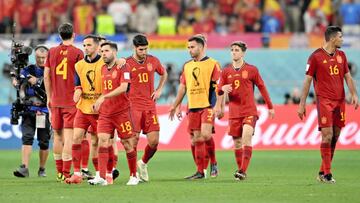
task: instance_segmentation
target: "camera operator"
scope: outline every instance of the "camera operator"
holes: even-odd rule
[[[35,52],[36,64],[27,66],[21,70],[19,82],[15,77],[12,82],[14,86],[20,86],[20,95],[23,101],[23,108],[21,128],[22,134],[22,163],[18,169],[13,172],[14,176],[19,177],[29,177],[29,161],[32,149],[33,139],[34,141],[35,130],[37,130],[37,136],[38,144],[40,148],[39,153],[39,161],[40,159],[38,174],[39,177],[46,177],[45,166],[48,156],[49,151],[50,129],[49,114],[46,105],[46,95],[43,80],[44,64],[48,52],[48,48],[42,45],[35,47]]]

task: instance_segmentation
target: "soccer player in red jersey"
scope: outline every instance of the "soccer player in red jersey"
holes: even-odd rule
[[[75,102],[73,101],[75,72],[75,63],[83,59],[83,52],[72,44],[76,34],[73,33],[73,26],[69,23],[64,23],[59,26],[58,31],[62,41],[60,45],[54,47],[49,50],[45,65],[44,74],[44,82],[47,95],[48,106],[50,110],[51,124],[54,131],[54,141],[53,148],[54,158],[56,162],[57,173],[57,179],[61,181],[70,176],[70,171],[72,159],[71,153],[74,119],[76,112]]]
[[[98,158],[99,162],[98,165],[100,173],[100,177],[89,181],[90,184],[95,185],[103,185],[112,184],[112,182],[107,181],[108,177],[112,176],[111,171],[108,170],[108,160],[113,152],[113,148],[110,142],[110,137],[114,134],[114,130],[116,130],[120,138],[126,152],[130,174],[130,178],[127,185],[137,185],[139,181],[136,175],[136,161],[137,155],[133,145],[135,139],[130,109],[130,103],[127,91],[131,81],[129,68],[127,64],[120,66],[116,64],[117,46],[114,42],[106,42],[101,44],[101,54],[105,64],[102,68],[102,94],[95,103],[94,106],[95,111],[99,111],[99,115],[97,129],[99,141]]]
[[[214,121],[213,107],[216,101],[216,92],[215,90],[217,81],[220,75],[220,67],[219,62],[205,55],[205,47],[206,41],[204,36],[200,35],[195,35],[188,39],[188,49],[190,54],[193,59],[185,63],[183,68],[183,72],[180,79],[181,84],[180,84],[174,104],[170,107],[170,119],[173,120],[176,114],[178,118],[181,118],[181,114],[179,114],[179,107],[186,93],[188,100],[188,117],[189,121],[188,126],[188,131],[194,138],[194,148],[197,170],[194,174],[184,178],[189,180],[197,179],[201,179],[205,178],[204,170],[207,165],[205,157],[207,152],[209,155],[215,156],[215,147],[212,136]],[[212,177],[216,177],[218,173],[217,166],[216,162],[211,165],[211,173]],[[208,149],[212,151],[212,153],[208,153]]]
[[[244,180],[246,177],[246,172],[249,165],[252,154],[252,137],[254,133],[255,125],[258,118],[257,110],[254,97],[254,86],[256,85],[261,93],[269,109],[269,117],[273,118],[275,114],[272,103],[264,83],[256,67],[245,62],[243,58],[245,54],[247,47],[245,43],[240,41],[236,41],[231,44],[231,49],[232,63],[223,69],[220,77],[220,81],[218,87],[218,92],[219,96],[214,110],[216,115],[223,112],[223,108],[221,106],[224,101],[224,93],[229,95],[229,130],[228,134],[233,137],[235,148],[235,156],[238,168],[234,175],[237,180]]]
[[[147,168],[147,163],[153,156],[157,150],[159,139],[159,132],[160,128],[157,117],[155,101],[160,97],[161,93],[167,77],[167,73],[166,71],[157,58],[151,55],[147,54],[148,46],[148,41],[145,35],[137,35],[133,38],[134,54],[126,59],[129,65],[131,73],[131,86],[129,94],[132,107],[132,114],[134,125],[134,132],[136,132],[136,138],[135,149],[137,145],[140,133],[141,132],[147,136],[148,143],[145,149],[142,159],[138,160],[137,165],[139,169],[139,176],[144,182],[149,180]],[[154,78],[155,72],[160,75],[159,83],[156,89],[154,89]]]
[[[312,53],[308,60],[306,68],[306,73],[298,111],[298,115],[301,120],[306,116],[306,111],[305,106],[307,97],[312,80],[313,82],[317,100],[318,124],[322,139],[320,149],[322,160],[319,173],[317,179],[322,182],[329,183],[335,183],[335,180],[332,175],[331,170],[331,165],[335,150],[337,141],[340,134],[341,128],[345,126],[345,103],[344,80],[345,79],[351,95],[351,102],[355,107],[356,110],[359,106],[357,91],[349,71],[347,60],[344,52],[338,49],[342,46],[343,41],[341,28],[336,26],[328,26],[325,32],[325,43],[323,47],[318,49]]]

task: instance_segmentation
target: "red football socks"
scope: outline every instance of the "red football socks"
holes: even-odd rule
[[[82,140],[81,145],[81,167],[84,168],[88,168],[89,153],[90,153],[89,143],[87,139],[83,139],[85,140]]]
[[[62,159],[58,160],[55,160],[56,165],[57,173],[62,173],[63,171],[63,163]]]
[[[205,154],[206,152],[205,146],[205,142],[201,141],[195,143],[195,154],[197,169],[198,172],[203,173],[204,165]]]
[[[63,170],[63,175],[67,178],[71,177],[70,176],[70,172],[72,160],[64,161],[63,159],[63,167],[62,172]]]
[[[242,165],[242,162],[243,150],[241,147],[240,149],[236,149],[234,150],[235,152],[235,157],[238,168],[238,170],[240,170]]]
[[[107,173],[111,173],[113,168],[114,155],[114,151],[113,146],[109,146],[111,147],[108,147],[108,155],[109,153],[108,157],[109,156],[107,164]]]
[[[206,147],[207,153],[210,159],[211,163],[211,164],[215,164],[217,163],[215,155],[215,143],[213,137],[210,138],[210,139],[205,142],[206,143]]]
[[[325,175],[331,173],[330,168],[331,170],[331,145],[328,143],[321,143],[320,149],[321,153],[323,169],[323,171]]]
[[[72,159],[74,170],[74,172],[80,172],[80,163],[82,156],[82,144],[73,144],[72,147]]]
[[[136,150],[135,152],[134,150],[126,154],[128,163],[129,170],[130,172],[130,176],[136,176],[136,167],[137,155]]]
[[[104,179],[106,178],[106,173],[108,160],[109,158],[108,147],[99,147],[98,154],[98,165],[99,169],[100,177]]]
[[[252,154],[252,147],[250,146],[244,146],[243,149],[243,155],[242,162],[241,171],[245,173],[246,173],[246,171],[250,162]]]
[[[98,164],[98,157],[94,157],[96,158],[92,158],[92,162],[94,166],[95,171],[99,171]]]
[[[151,148],[148,144],[145,149],[144,154],[142,158],[142,160],[145,164],[148,163],[148,162],[153,156],[157,150],[157,146],[156,146],[153,148]]]

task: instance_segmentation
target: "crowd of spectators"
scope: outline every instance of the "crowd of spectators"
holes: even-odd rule
[[[59,24],[66,21],[73,22],[76,33],[81,34],[95,33],[109,35],[120,33],[139,32],[148,34],[171,35],[177,34],[182,35],[190,35],[196,33],[221,33],[219,34],[256,32],[271,33],[304,32],[309,33],[322,33],[327,25],[335,24],[343,26],[345,33],[360,34],[360,0],[0,0],[0,33],[11,33],[12,23],[16,22],[16,33],[40,33],[45,34],[54,33]]]

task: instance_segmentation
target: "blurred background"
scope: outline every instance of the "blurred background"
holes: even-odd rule
[[[158,103],[161,107],[168,105],[174,100],[183,63],[190,58],[186,49],[188,36],[198,33],[204,33],[207,39],[207,54],[219,61],[222,67],[231,62],[229,46],[232,41],[241,40],[247,43],[249,48],[246,55],[245,60],[249,63],[257,66],[268,88],[272,101],[280,106],[298,103],[307,60],[310,54],[324,43],[323,33],[328,25],[339,25],[343,28],[344,42],[343,49],[347,55],[354,81],[359,81],[358,67],[360,66],[360,0],[203,0],[0,0],[0,94],[1,116],[7,117],[9,104],[14,101],[16,92],[12,85],[9,77],[10,61],[9,56],[10,52],[13,23],[16,23],[15,33],[16,39],[23,41],[26,46],[34,47],[39,44],[45,44],[50,47],[58,44],[60,40],[56,32],[59,25],[64,22],[72,22],[76,33],[76,46],[82,48],[82,36],[93,33],[106,36],[110,40],[115,41],[120,48],[119,57],[126,57],[132,55],[132,37],[137,33],[143,33],[147,35],[150,43],[149,53],[158,57],[167,69],[169,76],[164,92]],[[263,105],[263,100],[257,91],[256,102]],[[311,92],[307,101],[313,103],[313,93]],[[2,125],[2,133],[11,127]],[[34,62],[34,54],[30,56],[30,61]],[[359,91],[359,82],[355,82]]]

